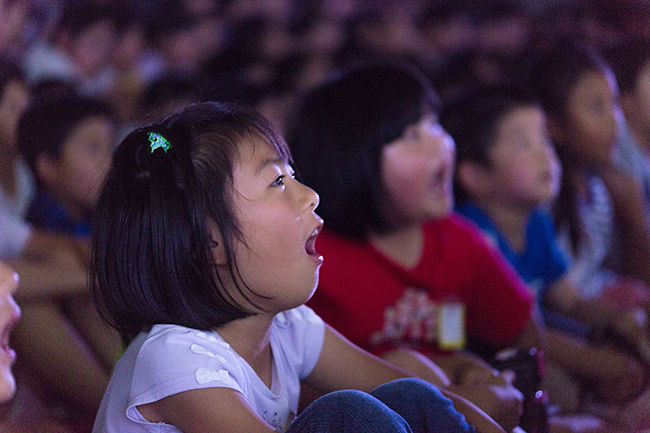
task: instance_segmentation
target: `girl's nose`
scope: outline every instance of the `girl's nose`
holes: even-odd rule
[[[309,209],[314,210],[317,208],[320,202],[320,198],[318,194],[314,190],[307,186],[299,182],[300,187],[303,189],[304,199],[303,199],[305,204]]]

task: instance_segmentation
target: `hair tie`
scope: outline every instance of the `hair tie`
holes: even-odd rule
[[[161,148],[163,149],[165,153],[172,147],[169,142],[166,138],[159,134],[154,132],[150,132],[148,138],[150,142],[151,153],[153,153],[156,149]]]

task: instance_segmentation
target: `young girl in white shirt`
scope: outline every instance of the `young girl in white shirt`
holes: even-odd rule
[[[315,240],[324,223],[315,212],[320,197],[295,179],[287,146],[260,117],[252,113],[217,103],[206,102],[188,107],[157,124],[134,131],[119,145],[96,209],[93,238],[91,284],[99,307],[106,319],[119,330],[129,345],[116,367],[95,422],[94,432],[251,432],[356,431],[381,432],[434,431],[456,432],[475,431],[442,393],[452,397],[457,408],[482,431],[503,431],[475,406],[420,379],[404,378],[409,375],[352,345],[324,323],[312,310],[304,306],[316,287],[322,258],[315,250]],[[298,415],[300,381],[327,394]]]

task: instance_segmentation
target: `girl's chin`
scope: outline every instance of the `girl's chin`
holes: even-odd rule
[[[442,219],[448,216],[452,213],[453,209],[453,199],[448,199],[441,203],[438,203],[430,208],[426,220],[436,219]]]

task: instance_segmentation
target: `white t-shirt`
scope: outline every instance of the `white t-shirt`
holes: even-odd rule
[[[31,235],[31,227],[24,220],[28,207],[34,196],[35,189],[32,176],[27,167],[21,160],[17,160],[15,164],[16,172],[16,193],[14,197],[7,195],[0,187],[0,259],[7,259],[19,256],[23,251]]]
[[[568,275],[569,280],[584,298],[595,298],[602,294],[604,288],[616,280],[615,273],[603,267],[604,263],[611,246],[614,223],[614,214],[612,202],[604,182],[598,176],[590,175],[586,178],[588,191],[588,196],[579,196],[577,205],[582,235],[582,243],[579,251],[573,251],[567,227],[562,227],[559,232],[558,243],[565,256],[570,259]]]
[[[100,407],[93,429],[94,433],[162,432],[179,433],[179,429],[169,424],[148,422],[137,410],[137,406],[157,401],[169,396],[188,390],[215,387],[227,387],[242,393],[254,411],[278,432],[285,432],[297,413],[300,390],[300,381],[309,375],[319,358],[324,338],[324,322],[309,307],[302,306],[276,315],[272,325],[270,341],[273,357],[273,372],[271,389],[267,387],[245,360],[238,355],[216,332],[205,332],[176,325],[155,325],[149,333],[142,333],[133,340],[116,366]]]

